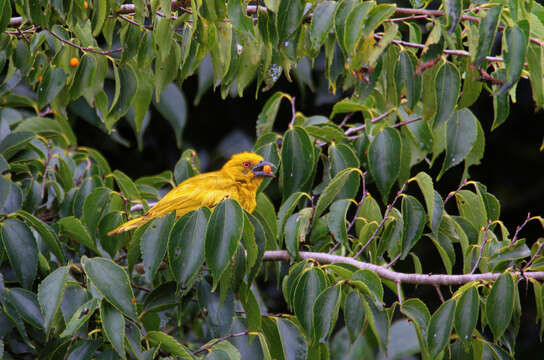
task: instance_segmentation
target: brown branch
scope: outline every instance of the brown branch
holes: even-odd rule
[[[482,257],[484,249],[488,239],[487,234],[489,227],[492,224],[491,219],[484,229],[483,238],[483,242],[479,250],[479,254],[476,262],[473,267],[471,271],[471,274],[475,272],[475,271],[478,267]]]
[[[302,260],[311,259],[323,264],[339,263],[348,264],[358,268],[370,270],[380,277],[389,280],[396,282],[426,285],[460,285],[474,281],[495,281],[502,273],[461,274],[460,275],[428,274],[400,273],[381,266],[357,260],[353,258],[349,257],[317,252],[310,252],[300,251],[299,256]],[[265,251],[263,257],[263,261],[283,261],[287,262],[292,260],[286,250],[276,250],[272,251]],[[536,280],[544,280],[544,271],[536,271],[532,272],[525,272],[524,276],[528,278],[532,278]],[[514,276],[521,276],[520,271],[514,271],[510,273]]]
[[[379,121],[385,118],[397,110],[396,108],[392,108],[386,112],[370,120],[371,124]],[[349,135],[355,132],[362,130],[366,127],[366,124],[362,124],[362,125],[355,127],[347,129],[344,133],[345,135]]]
[[[530,212],[529,212],[524,222],[516,227],[516,230],[510,244],[510,246],[514,244],[516,241],[518,237],[519,232],[524,228],[531,219],[530,214]]]

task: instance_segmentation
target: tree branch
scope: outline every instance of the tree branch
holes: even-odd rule
[[[307,252],[301,251],[298,256],[302,259],[312,259],[322,264],[341,263],[352,265],[360,269],[366,269],[372,271],[381,278],[396,282],[426,285],[459,285],[474,281],[495,281],[502,273],[463,274],[459,275],[428,274],[414,274],[397,272],[378,265],[364,262],[348,257],[316,252]],[[291,261],[291,258],[286,250],[276,250],[272,251],[265,251],[262,261]],[[527,278],[532,278],[536,280],[544,280],[544,271],[536,271],[532,272],[524,272],[523,275]],[[510,273],[514,276],[522,276],[518,270]]]

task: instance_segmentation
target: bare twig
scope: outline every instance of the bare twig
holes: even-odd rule
[[[510,246],[514,244],[516,241],[518,237],[519,232],[525,227],[530,220],[531,218],[530,213],[529,211],[526,218],[522,224],[517,226],[513,237],[511,241]]]
[[[490,226],[492,222],[490,220],[487,225],[484,229],[483,238],[483,242],[479,250],[479,254],[476,262],[474,265],[474,266],[471,271],[471,274],[473,274],[478,267],[482,257],[484,249],[488,239],[487,234],[489,227]]]
[[[409,124],[414,122],[419,121],[423,119],[421,116],[416,117],[416,118],[403,121],[402,121],[398,123],[393,124],[391,127],[395,128]]]
[[[446,302],[445,301],[445,299],[441,291],[440,286],[439,284],[433,284],[434,287],[442,303]]]
[[[397,110],[396,108],[392,108],[386,112],[370,120],[372,124],[373,123],[377,122],[385,118]],[[349,135],[355,132],[361,131],[361,130],[365,129],[366,125],[367,124],[363,124],[361,125],[356,127],[350,128],[345,131],[345,135]]]
[[[289,124],[289,128],[291,128],[294,124],[296,117],[295,101],[296,99],[297,98],[293,97],[290,99],[292,114],[292,118]]]
[[[475,281],[494,281],[503,273],[458,274],[460,275],[433,274],[400,273],[382,266],[360,261],[353,258],[325,253],[300,251],[299,256],[302,260],[311,259],[321,264],[339,263],[348,264],[360,269],[366,269],[372,271],[381,278],[397,282],[425,285],[459,285]],[[275,250],[273,251],[265,251],[263,257],[263,261],[291,261],[289,254],[286,250]],[[544,271],[535,271],[531,272],[525,272],[524,276],[538,280],[544,280]],[[521,276],[520,271],[511,271],[511,275],[516,277]]]
[[[397,288],[397,294],[399,301],[399,303],[402,307],[403,303],[403,299],[401,286],[401,282],[399,281],[396,282]]]
[[[391,210],[395,204],[406,188],[407,184],[405,182],[402,187],[397,193],[392,203],[388,205],[386,211],[382,220],[369,239],[363,246],[356,254],[353,258],[358,258],[368,246],[377,235],[378,233],[384,225],[386,221]]]
[[[458,188],[454,191],[450,192],[447,196],[444,201],[444,205],[454,196],[467,184],[467,180],[465,179]]]
[[[349,232],[356,222],[357,218],[357,215],[365,200],[368,194],[368,192],[366,189],[366,170],[362,175],[361,179],[362,183],[362,195],[361,199],[357,205],[356,211],[354,216],[347,228],[347,232]]]
[[[54,32],[53,31],[49,31],[49,33],[60,41],[66,44],[76,48],[82,51],[85,51],[94,53],[102,55],[107,55],[120,52],[122,51],[122,48],[113,49],[104,51],[98,50],[94,48],[90,47],[83,47],[63,38]]]
[[[529,261],[521,270],[523,273],[530,267],[536,258],[540,253],[544,245],[544,242],[540,242],[538,247],[537,249]]]
[[[192,354],[195,355],[206,350],[211,348],[218,343],[234,337],[244,336],[249,334],[249,330],[245,329],[247,330],[237,333],[232,333],[225,336],[219,338],[212,342],[201,347]]]

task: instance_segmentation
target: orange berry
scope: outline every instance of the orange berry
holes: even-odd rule
[[[132,300],[133,305],[134,304],[138,301],[134,298]]]
[[[89,6],[87,1],[84,1],[83,5],[85,9],[88,9],[88,5]]]
[[[69,63],[71,67],[77,67],[79,65],[79,61],[78,58],[74,57],[71,58]]]
[[[263,166],[263,171],[268,174],[272,173],[271,172],[271,167],[270,165],[267,165]]]
[[[40,74],[38,77],[38,81],[40,82],[44,79],[43,78]]]

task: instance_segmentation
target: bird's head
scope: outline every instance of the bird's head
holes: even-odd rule
[[[223,166],[222,170],[229,174],[234,180],[242,182],[251,182],[258,186],[265,177],[274,177],[273,169],[275,169],[275,165],[269,162],[264,161],[263,157],[255,153],[243,152],[232,156],[230,160]]]

